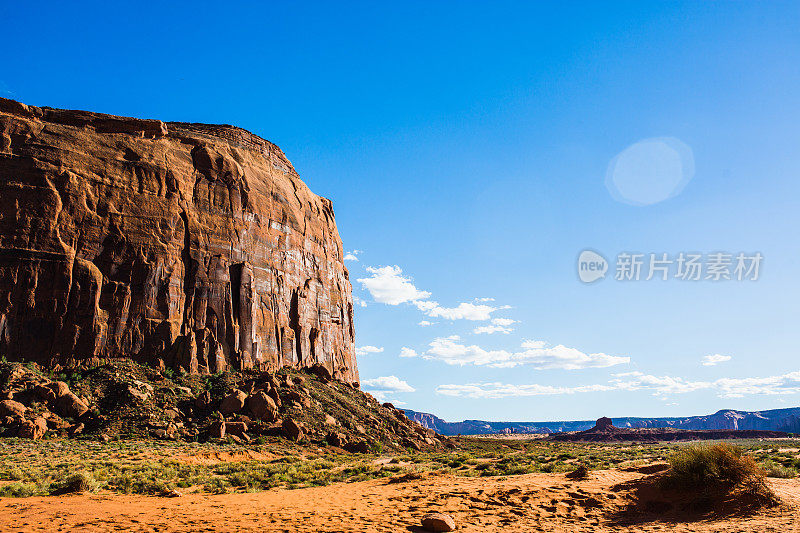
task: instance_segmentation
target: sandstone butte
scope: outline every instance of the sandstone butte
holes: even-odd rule
[[[355,384],[359,380],[354,348],[352,290],[330,201],[312,193],[277,146],[238,127],[128,118],[90,112],[31,106],[0,98],[0,355],[13,360],[33,361],[45,365],[67,365],[109,359],[125,359],[197,373],[216,372],[229,368],[274,370],[323,364],[335,378]]]

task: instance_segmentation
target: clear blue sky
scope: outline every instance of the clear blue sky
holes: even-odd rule
[[[0,94],[32,104],[174,120],[237,124],[279,144],[314,192],[332,199],[345,249],[363,251],[348,263],[356,296],[366,304],[356,310],[357,346],[383,349],[358,358],[365,389],[416,410],[432,412],[447,419],[539,420],[704,414],[721,408],[762,409],[800,405],[798,281],[800,166],[800,6],[795,2],[658,2],[543,4],[516,2],[289,3],[230,5],[198,2],[151,5],[142,4],[2,2],[0,10],[4,39]],[[605,186],[610,163],[626,148],[651,138],[674,138],[691,151],[693,178],[668,199],[644,206],[623,202]],[[663,253],[760,252],[764,258],[758,281],[614,281],[614,260],[623,251]],[[576,258],[586,247],[601,253],[611,262],[607,279],[584,285],[577,277]],[[656,156],[639,162],[634,182],[666,162]]]

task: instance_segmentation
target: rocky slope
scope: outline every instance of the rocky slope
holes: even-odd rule
[[[41,438],[144,439],[254,443],[276,442],[281,439],[316,445],[328,445],[354,452],[379,452],[384,449],[432,449],[453,445],[448,439],[411,421],[400,411],[388,404],[381,405],[371,395],[333,378],[325,366],[316,365],[299,370],[286,368],[273,372],[250,370],[205,375],[171,372],[125,360],[58,372],[29,363],[0,362],[0,437]]]
[[[800,433],[800,408],[786,408],[754,412],[727,410],[722,410],[710,415],[679,418],[643,418],[625,417],[612,419],[616,428],[669,428],[689,430],[758,430]],[[447,422],[431,414],[407,410],[403,410],[409,418],[444,435],[473,434],[516,433],[555,433],[587,430],[594,426],[595,421],[512,422],[493,422],[477,420],[466,420],[462,422]]]
[[[338,380],[359,382],[355,357],[351,287],[330,201],[311,193],[278,147],[237,127],[141,120],[87,112],[35,107],[0,98],[0,356],[52,366],[121,358],[198,373],[215,373],[227,368],[273,370],[288,366],[324,365]]]

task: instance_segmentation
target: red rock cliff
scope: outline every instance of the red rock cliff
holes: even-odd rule
[[[119,356],[196,372],[216,372],[228,367],[273,369],[322,363],[339,379],[357,383],[351,288],[330,201],[311,193],[278,147],[242,129],[231,126],[159,122],[85,112],[33,107],[0,98],[0,355],[50,364]]]

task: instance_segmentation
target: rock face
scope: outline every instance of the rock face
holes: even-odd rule
[[[201,373],[221,371],[227,367],[273,370],[286,366],[324,366],[336,379],[359,382],[355,357],[351,286],[330,201],[311,193],[278,147],[237,127],[141,120],[87,112],[34,107],[0,98],[0,356],[46,364],[66,364],[98,358],[123,358]]]

